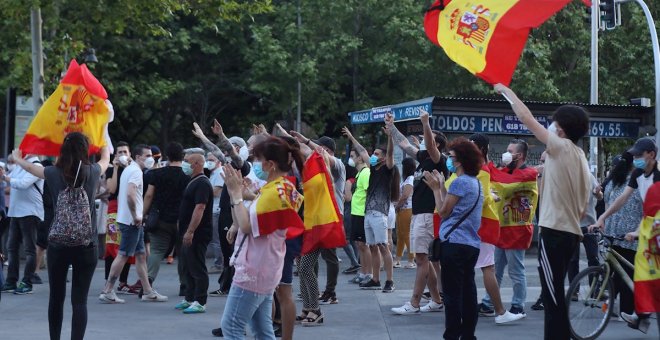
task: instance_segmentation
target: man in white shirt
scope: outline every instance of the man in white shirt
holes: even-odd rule
[[[12,292],[19,295],[32,293],[32,278],[36,268],[36,253],[37,227],[44,218],[43,200],[42,196],[44,181],[17,166],[9,176],[5,174],[4,169],[0,169],[0,178],[10,186],[11,203],[7,215],[11,218],[8,239],[8,257],[9,263],[6,281],[2,288],[2,292]],[[19,247],[22,241],[26,257],[23,279],[17,284],[19,273]],[[29,162],[42,166],[38,158],[34,155],[26,155],[25,159]]]
[[[212,152],[208,152],[206,156],[205,168],[211,172],[210,179],[213,189],[213,194],[214,198],[213,205],[213,234],[211,242],[209,245],[209,251],[212,251],[214,260],[213,268],[209,272],[219,272],[223,267],[223,255],[221,249],[218,227],[220,208],[219,202],[220,200],[220,195],[224,186],[224,175],[221,162]]]
[[[153,301],[160,302],[167,301],[167,297],[159,294],[152,288],[147,275],[146,253],[144,243],[143,214],[143,175],[142,171],[145,167],[145,161],[152,158],[151,148],[143,144],[138,144],[133,151],[134,162],[125,168],[120,178],[118,198],[118,208],[116,220],[122,234],[118,255],[113,262],[105,287],[98,299],[105,303],[124,303],[125,301],[117,297],[113,289],[120,272],[129,257],[135,255],[137,272],[142,284],[144,294],[141,301]]]

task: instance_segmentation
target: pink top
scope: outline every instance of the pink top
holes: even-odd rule
[[[251,223],[252,231],[247,237],[239,253],[235,254],[236,258],[234,263],[235,271],[233,283],[243,289],[260,294],[272,294],[279,283],[281,278],[286,248],[285,242],[286,234],[286,229],[282,230],[277,230],[267,235],[259,235],[256,209],[258,198],[249,207],[249,215]],[[237,251],[245,234],[239,231],[234,244],[234,252]]]

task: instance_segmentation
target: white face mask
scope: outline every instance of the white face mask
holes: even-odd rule
[[[512,155],[510,152],[506,152],[502,154],[502,161],[505,166],[507,166],[511,163],[513,159],[512,160]]]
[[[426,146],[425,141],[422,141],[420,144],[419,150],[422,151],[423,151],[427,150]]]
[[[239,149],[239,157],[244,161],[246,161],[248,159],[249,155],[249,151],[247,147],[245,146],[244,146]]]
[[[119,163],[123,166],[127,166],[128,164],[129,157],[125,155],[120,155],[118,161],[119,159]]]
[[[215,169],[216,167],[216,162],[212,161],[206,161],[205,164],[205,168],[211,170]]]
[[[10,172],[14,170],[15,168],[15,164],[7,164],[7,168],[9,172],[10,170]]]
[[[155,159],[153,157],[149,157],[145,159],[143,164],[146,169],[151,169],[155,164]]]
[[[355,161],[351,158],[349,158],[348,163],[349,166],[353,167],[357,166],[355,164]]]
[[[554,134],[557,135],[557,127],[555,122],[553,122],[548,128],[548,130],[549,132]]]

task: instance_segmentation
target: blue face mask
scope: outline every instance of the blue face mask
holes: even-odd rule
[[[182,169],[184,173],[185,174],[189,176],[193,173],[193,171],[190,163],[189,163],[185,161],[183,162],[182,163]]]
[[[456,171],[456,168],[453,163],[453,159],[452,157],[448,157],[446,161],[446,165],[448,170],[453,173],[457,172]]]
[[[638,159],[634,159],[633,164],[635,168],[640,169],[645,169],[647,164],[646,160],[644,158],[640,158]]]
[[[254,162],[252,168],[256,177],[260,179],[260,180],[267,181],[269,174],[268,172],[264,171],[263,172],[262,163],[260,162]]]
[[[370,159],[370,163],[372,167],[373,166],[377,165],[378,161],[378,157],[375,155],[371,155]]]

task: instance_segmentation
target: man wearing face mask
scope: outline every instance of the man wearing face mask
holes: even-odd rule
[[[633,164],[635,169],[631,174],[629,183],[622,193],[599,218],[597,222],[588,228],[592,229],[597,227],[604,231],[604,224],[606,219],[613,214],[619,211],[633,194],[635,189],[639,189],[643,202],[645,202],[648,189],[655,183],[660,181],[660,170],[656,161],[658,149],[653,139],[645,137],[637,140],[632,148],[627,151],[634,156]],[[650,323],[649,314],[639,314],[633,313],[632,315],[622,312],[621,317],[627,322],[629,327],[640,330],[645,334],[648,330]]]
[[[217,271],[221,270],[223,265],[222,258],[223,258],[220,243],[218,227],[218,221],[220,210],[219,202],[221,193],[224,186],[224,175],[221,162],[218,159],[213,153],[209,152],[206,156],[205,169],[210,172],[210,181],[213,188],[213,195],[214,199],[213,206],[213,237],[209,245],[209,249],[212,253],[214,260],[213,270]]]
[[[148,261],[148,275],[151,283],[156,279],[159,271],[161,260],[169,254],[173,248],[180,255],[181,240],[178,236],[177,225],[182,196],[191,176],[185,173],[188,169],[182,169],[183,151],[183,146],[176,142],[170,142],[165,149],[166,155],[169,161],[167,166],[149,171],[150,179],[144,200],[143,216],[147,216],[148,212],[153,209],[152,216],[157,216],[156,227],[148,232],[151,243],[150,247],[151,251]],[[180,289],[184,289],[183,261],[179,260],[177,265],[180,281]]]

